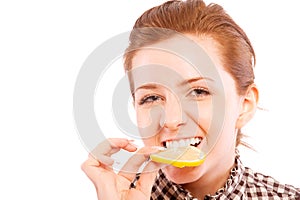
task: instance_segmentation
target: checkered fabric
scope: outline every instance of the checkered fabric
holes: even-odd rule
[[[249,200],[262,200],[266,199],[279,200],[300,200],[300,188],[296,188],[290,185],[282,184],[277,181],[273,178],[262,174],[253,172],[251,169],[243,166],[238,156],[236,159],[236,165],[231,171],[230,177],[228,179],[224,187],[217,192],[216,194],[212,195],[206,195],[205,200],[213,199],[218,200],[234,200],[238,199]],[[193,197],[190,193],[179,185],[172,182],[168,180],[161,170],[158,174],[154,184],[152,188],[151,200],[197,200],[197,198]]]

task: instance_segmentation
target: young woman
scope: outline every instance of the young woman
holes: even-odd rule
[[[124,56],[125,60],[124,65],[130,81],[131,91],[133,95],[139,130],[145,146],[126,163],[119,173],[115,173],[111,168],[112,162],[110,156],[121,149],[132,152],[137,150],[132,141],[125,139],[109,139],[98,145],[87,161],[81,167],[95,185],[99,199],[300,199],[300,190],[292,186],[281,184],[271,177],[254,172],[249,168],[243,166],[236,148],[243,143],[242,127],[252,118],[256,111],[258,99],[258,90],[254,82],[255,53],[248,38],[244,32],[219,5],[214,4],[206,5],[202,0],[188,0],[186,1],[170,1],[146,11],[136,22],[130,36],[130,43]],[[166,166],[155,162],[148,162],[141,173],[136,174],[141,166],[157,148],[152,147],[186,146],[193,145],[206,153],[205,162],[199,166],[179,168],[171,165]]]

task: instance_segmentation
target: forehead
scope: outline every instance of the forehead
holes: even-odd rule
[[[133,63],[132,69],[135,70],[140,67],[141,67],[149,73],[153,70],[154,74],[157,69],[158,71],[160,67],[165,69],[160,72],[169,73],[167,72],[171,73],[171,71],[175,73],[180,74],[184,77],[187,78],[191,78],[198,75],[200,70],[196,70],[195,66],[188,60],[182,56],[178,55],[173,52],[161,49],[156,49],[152,47],[149,48],[138,51],[133,60],[132,65]]]
[[[132,68],[129,74],[130,78],[134,79],[135,85],[140,85],[149,82],[158,82],[160,83],[168,80],[168,82],[177,82],[198,77],[207,77],[214,80],[220,80],[220,71],[222,67],[221,61],[215,41],[210,38],[201,38],[190,35],[184,35],[184,37],[175,37],[138,50],[132,61]]]

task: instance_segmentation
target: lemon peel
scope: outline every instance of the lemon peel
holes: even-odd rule
[[[172,165],[176,167],[182,168],[185,167],[193,167],[201,165],[204,162],[205,158],[204,153],[199,149],[195,147],[191,146],[190,146],[185,147],[169,148],[166,149],[150,155],[150,159],[155,162],[167,164]]]

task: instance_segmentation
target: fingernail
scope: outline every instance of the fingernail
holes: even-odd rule
[[[131,142],[130,140],[129,144],[137,148],[138,148],[140,147],[136,144],[132,142],[134,141]]]

